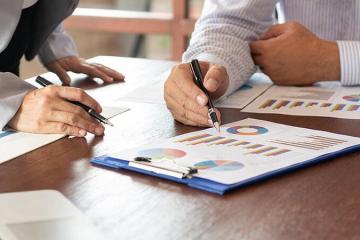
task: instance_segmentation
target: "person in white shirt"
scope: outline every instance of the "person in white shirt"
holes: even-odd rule
[[[100,112],[102,107],[81,89],[62,86],[52,86],[41,89],[36,89],[31,85],[19,78],[19,68],[20,60],[24,55],[28,61],[37,55],[47,69],[57,74],[65,85],[70,85],[70,78],[67,73],[69,71],[86,74],[92,77],[98,77],[107,83],[124,80],[124,76],[116,71],[99,64],[91,64],[79,57],[72,39],[63,31],[62,21],[72,13],[78,4],[78,0],[0,0],[0,131],[7,127],[20,131],[36,133],[58,133],[76,136],[84,136],[89,132],[99,135],[103,135],[104,127],[92,118],[81,108],[68,102],[68,100],[79,101]]]
[[[231,94],[249,79],[258,67],[271,78],[274,83],[281,85],[307,85],[322,81],[339,81],[344,85],[350,86],[360,84],[360,0],[351,0],[345,1],[329,0],[206,0],[202,15],[196,25],[189,47],[183,56],[183,63],[175,67],[166,81],[164,93],[167,105],[175,119],[185,124],[197,126],[210,126],[206,104],[207,98],[194,83],[188,62],[196,58],[201,61],[205,78],[203,83],[215,99]],[[277,9],[279,24],[275,24],[275,11]]]

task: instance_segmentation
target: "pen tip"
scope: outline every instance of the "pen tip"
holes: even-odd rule
[[[114,124],[113,124],[108,120],[107,119],[105,123],[110,126],[115,127]]]
[[[220,125],[217,121],[216,123],[215,121],[214,126],[216,129],[219,134],[220,132]]]

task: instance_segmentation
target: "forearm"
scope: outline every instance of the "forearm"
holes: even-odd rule
[[[261,33],[265,31],[273,22],[273,16],[276,0],[262,0],[240,1],[218,1],[213,0],[206,1],[203,13],[197,24],[188,49],[183,56],[183,61],[188,62],[193,58],[221,65],[226,67],[230,80],[230,84],[227,90],[226,95],[231,93],[249,79],[256,69],[249,50],[248,42],[257,39]]]
[[[2,130],[17,112],[21,104],[26,93],[36,88],[28,83],[20,79],[16,76],[10,73],[0,73],[0,126],[0,130]]]

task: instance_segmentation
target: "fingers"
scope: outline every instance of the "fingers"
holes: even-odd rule
[[[204,85],[207,90],[212,93],[216,93],[217,94],[213,94],[215,98],[217,98],[221,96],[225,93],[227,89],[229,84],[229,80],[227,72],[225,68],[225,67],[217,65],[212,65],[209,69],[205,76],[204,81]]]
[[[262,40],[259,40],[257,41],[252,42],[248,45],[250,45],[251,52],[253,56],[256,55],[262,55],[265,49],[264,49],[266,45],[266,41]]]
[[[51,112],[49,119],[50,122],[56,122],[64,124],[67,126],[71,126],[72,128],[76,127],[75,128],[83,130],[86,132],[90,132],[96,135],[103,135],[105,130],[105,128],[99,123],[95,121],[87,119],[87,118],[83,116],[89,115],[86,113],[84,114],[72,113],[73,112],[59,111],[56,110]],[[82,134],[79,132],[80,135],[84,135]]]
[[[178,102],[178,99],[175,98],[171,96],[170,95],[167,99],[167,101],[168,107],[172,113],[175,119],[185,124],[195,126],[209,126],[209,124],[208,120],[209,120],[208,114],[207,107],[203,107],[198,105],[196,101],[190,100],[186,101],[183,103]]]
[[[73,126],[64,123],[58,122],[49,122],[45,125],[47,126],[43,129],[42,128],[42,132],[58,134],[64,134],[69,136],[82,137],[86,136],[87,132],[83,129]]]
[[[176,94],[176,93],[180,88],[183,93],[185,93],[186,97],[192,100],[196,101],[202,106],[206,106],[208,100],[206,95],[202,92],[194,82],[192,73],[189,64],[181,64],[177,66],[172,70],[176,73],[172,73],[173,77],[170,79],[177,85],[170,88],[168,88],[170,92],[170,94]]]
[[[55,62],[55,63],[52,64],[48,66],[48,69],[55,73],[60,79],[63,83],[63,85],[67,86],[70,85],[71,79],[69,75],[68,75],[66,70],[59,64]]]
[[[100,64],[93,63],[89,65],[91,65],[95,66],[98,70],[104,73],[108,76],[112,78],[113,78],[114,81],[124,81],[125,77],[124,75],[119,72],[105,66],[101,64]]]
[[[68,87],[62,87],[51,86],[46,88],[51,88],[56,89],[55,91],[57,95],[64,99],[66,99],[72,101],[76,101],[84,104],[89,107],[90,107],[99,113],[103,110],[102,109],[99,103],[85,92],[84,90],[78,88]]]
[[[271,26],[267,31],[260,36],[260,40],[269,40],[269,39],[278,37],[286,32],[286,28],[287,29],[285,24],[278,24]]]

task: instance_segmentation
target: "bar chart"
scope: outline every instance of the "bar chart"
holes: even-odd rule
[[[305,141],[294,141],[274,140],[269,141],[271,142],[288,146],[300,148],[310,150],[324,150],[347,142],[348,141],[332,138],[325,137],[321,136],[312,135],[303,137]]]
[[[318,116],[351,119],[360,119],[360,87],[343,87],[339,84],[326,84],[310,87],[293,87],[273,86],[242,110],[244,112],[258,113],[281,114],[303,116]]]
[[[270,99],[265,101],[257,108],[260,109],[266,109],[268,108],[272,110],[279,110],[283,108],[293,109],[296,108],[327,108],[331,112],[341,111],[350,112],[359,111],[360,113],[360,105],[358,104],[341,104],[325,102],[325,103],[321,102],[309,101],[294,101],[284,100],[274,99]]]
[[[218,136],[205,133],[207,134],[200,134],[188,137],[186,137],[176,141],[176,143],[181,143],[194,147],[198,146],[215,147],[223,146],[225,151],[231,151],[235,148],[240,148],[244,150],[246,155],[260,155],[268,157],[278,156],[292,151],[287,149],[273,146],[268,146],[267,144],[248,141],[236,139],[229,138],[224,136]]]

